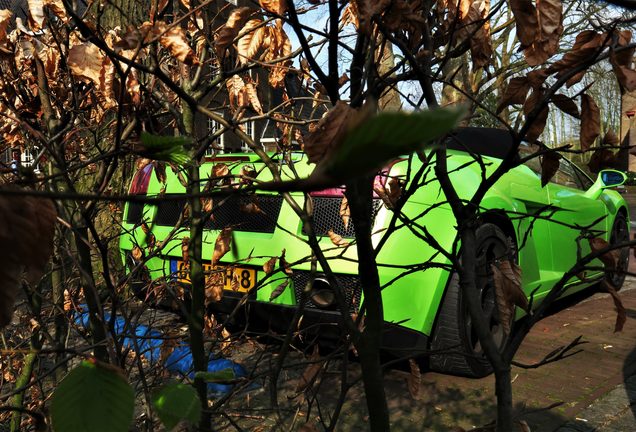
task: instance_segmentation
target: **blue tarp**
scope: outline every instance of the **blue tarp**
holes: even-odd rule
[[[122,346],[133,351],[139,355],[143,355],[153,365],[161,361],[161,348],[164,341],[162,333],[142,324],[138,324],[133,327],[122,317],[116,316],[114,323],[114,328],[116,336],[121,339]],[[192,379],[194,378],[194,370],[192,354],[190,348],[186,343],[178,344],[164,361],[162,366],[172,373],[177,373]],[[243,366],[228,359],[221,357],[211,356],[207,368],[207,372],[217,372],[229,369],[233,370],[235,378],[247,377],[247,372]],[[233,385],[227,384],[208,383],[208,394],[213,397],[225,394],[232,390]],[[85,328],[89,328],[89,312],[82,312],[75,318],[75,324]],[[111,321],[110,313],[104,313],[104,320]]]

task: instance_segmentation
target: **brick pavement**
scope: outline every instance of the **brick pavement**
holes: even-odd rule
[[[580,353],[557,362],[534,369],[513,368],[513,390],[517,413],[530,424],[531,431],[554,431],[569,420],[574,420],[592,404],[614,390],[624,382],[624,372],[629,376],[636,373],[636,279],[630,278],[620,293],[628,316],[623,332],[613,333],[616,315],[611,298],[606,293],[585,293],[561,305],[555,312],[538,323],[525,340],[516,358],[519,362],[530,363],[538,361],[555,348],[565,345],[581,334],[586,343],[580,347]],[[391,371],[386,376],[386,387],[389,398],[394,430],[444,431],[459,426],[466,428],[487,424],[495,417],[494,378],[472,379],[448,376],[429,372],[423,374],[419,400],[413,401],[406,390],[405,372]],[[623,420],[629,421],[631,413],[623,410]],[[550,410],[542,409],[557,403],[562,404]]]

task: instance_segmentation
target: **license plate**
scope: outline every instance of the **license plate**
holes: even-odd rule
[[[236,266],[213,266],[209,263],[203,263],[203,268],[207,282],[212,278],[221,276],[223,285],[225,290],[240,292],[245,292],[249,291],[256,286],[257,278],[256,269]],[[176,275],[177,281],[183,283],[190,284],[189,273],[189,265],[181,261],[172,261],[172,273]]]

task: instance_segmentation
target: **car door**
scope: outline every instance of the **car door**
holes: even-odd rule
[[[539,296],[548,289],[558,276],[553,270],[553,261],[552,254],[545,252],[546,245],[552,245],[550,230],[550,202],[547,188],[541,187],[541,173],[542,169],[540,159],[536,157],[528,159],[515,170],[521,176],[510,175],[504,180],[509,182],[511,197],[522,204],[524,208],[514,217],[518,224],[518,241],[520,266],[523,270],[523,281],[524,291],[529,295],[534,292],[534,296]],[[523,157],[533,154],[531,150],[522,145],[518,150]]]
[[[552,253],[554,270],[560,273],[570,270],[575,264],[580,256],[586,256],[590,251],[589,241],[581,235],[589,234],[595,237],[603,236],[607,228],[607,208],[601,199],[591,199],[584,194],[592,184],[591,180],[581,171],[567,160],[562,159],[558,170],[551,182],[547,185],[550,202],[557,210],[551,219],[550,230],[552,242]]]

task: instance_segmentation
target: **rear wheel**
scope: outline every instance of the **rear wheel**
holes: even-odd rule
[[[611,272],[607,272],[606,279],[616,290],[621,289],[625,279],[629,263],[629,247],[618,249],[619,255],[618,253],[617,271]],[[610,236],[610,245],[615,245],[627,242],[629,241],[629,228],[626,216],[622,213],[618,213],[614,221],[612,230]]]
[[[473,377],[482,377],[492,373],[492,368],[485,356],[478,338],[473,321],[469,313],[459,285],[459,276],[454,272],[450,278],[438,315],[431,343],[432,350],[441,352],[430,356],[430,369],[440,372]],[[515,254],[510,241],[498,226],[491,224],[484,224],[476,230],[477,247],[476,284],[483,313],[489,325],[491,333],[499,349],[503,350],[508,337],[504,324],[501,322],[496,300],[494,283],[491,265],[498,260],[507,259],[515,259]]]

